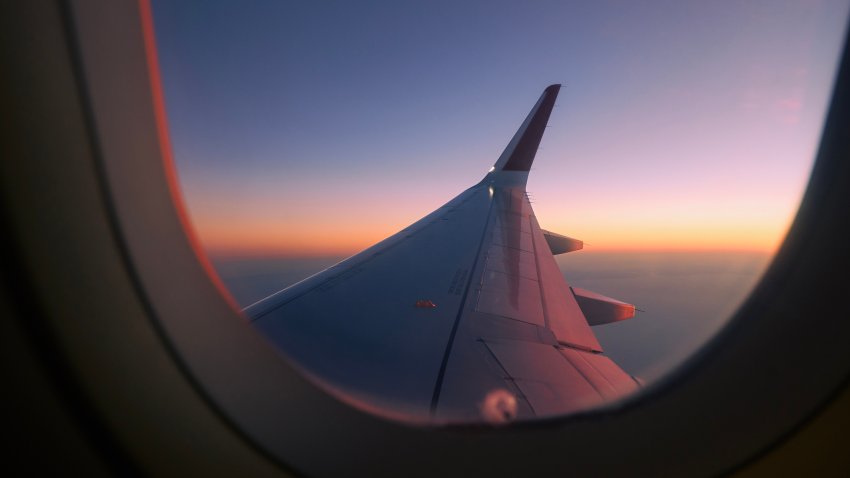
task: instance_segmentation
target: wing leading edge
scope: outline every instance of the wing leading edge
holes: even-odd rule
[[[638,388],[635,380],[605,356],[581,308],[593,303],[595,323],[608,323],[600,299],[619,304],[617,321],[625,318],[624,303],[578,289],[584,296],[577,296],[559,270],[552,254],[581,248],[581,242],[541,230],[525,191],[528,174],[561,85],[548,86],[489,173],[479,182],[424,218],[371,248],[245,309],[253,324],[309,375],[356,403],[407,419],[444,423],[498,421],[563,414],[622,397]]]

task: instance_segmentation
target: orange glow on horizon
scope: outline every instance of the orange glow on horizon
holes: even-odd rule
[[[309,181],[288,185],[253,183],[251,188],[229,191],[227,182],[197,187],[184,193],[189,200],[194,228],[205,249],[215,256],[272,257],[292,257],[351,256],[391,236],[433,211],[452,198],[462,187],[447,183],[435,183],[434,187],[422,188],[400,180],[385,188],[369,187],[358,181],[328,179],[320,189]],[[764,192],[698,190],[593,192],[579,183],[577,187],[538,189],[533,206],[542,228],[584,241],[586,251],[754,251],[772,253],[779,247],[795,214],[797,203],[788,191]]]
[[[308,226],[291,224],[256,224],[244,223],[235,225],[228,223],[212,223],[198,227],[200,236],[207,251],[214,255],[223,256],[275,256],[290,257],[349,256],[369,247],[403,229],[407,224],[358,227],[335,226],[331,224],[316,224]]]
[[[273,257],[300,257],[349,256],[357,253],[406,228],[406,222],[392,225],[380,224],[336,228],[328,226],[306,228],[292,225],[242,225],[238,228],[228,224],[202,225],[198,233],[206,249],[216,256]],[[718,226],[682,227],[671,226],[661,229],[649,227],[637,228],[613,224],[577,228],[564,233],[585,242],[584,252],[645,251],[745,251],[774,253],[785,237],[785,228],[757,224],[746,227],[731,225]],[[550,228],[560,233],[559,228]]]

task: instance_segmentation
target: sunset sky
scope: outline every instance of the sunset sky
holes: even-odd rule
[[[303,256],[348,255],[383,239],[435,209],[484,176],[547,84],[564,84],[527,185],[542,227],[586,241],[589,249],[731,249],[770,251],[778,245],[798,205],[813,161],[847,17],[848,1],[750,1],[566,2],[562,1],[300,2],[170,2],[154,0],[154,16],[174,154],[192,220],[202,242],[212,254]]]

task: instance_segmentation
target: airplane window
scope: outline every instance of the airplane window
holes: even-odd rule
[[[764,272],[796,212],[818,144],[844,31],[849,2],[655,2],[653,9],[624,2],[571,3],[439,2],[411,6],[392,2],[252,3],[250,7],[224,2],[154,2],[153,11],[174,158],[193,226],[216,270],[250,323],[309,375],[354,402],[416,421],[496,423],[565,414],[620,400],[664,377],[721,329]]]

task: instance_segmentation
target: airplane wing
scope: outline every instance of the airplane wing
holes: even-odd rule
[[[366,250],[245,309],[253,324],[309,375],[355,402],[415,420],[422,419],[443,423],[494,422],[567,413],[621,397],[637,388],[637,382],[605,355],[590,326],[634,316],[634,306],[568,286],[552,255],[582,248],[582,242],[541,229],[525,191],[528,174],[561,85],[547,87],[509,144],[485,178],[414,224]],[[592,313],[590,324],[583,308]]]

